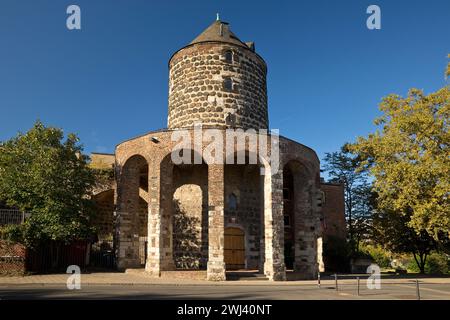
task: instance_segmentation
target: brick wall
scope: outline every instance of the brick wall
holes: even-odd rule
[[[114,218],[114,190],[112,189],[103,192],[93,197],[93,200],[95,208],[95,214],[93,218],[92,224],[98,229],[98,235],[100,239],[111,237],[114,233],[114,224],[113,226]]]
[[[325,203],[322,207],[322,210],[324,218],[324,240],[331,236],[343,239],[347,238],[346,237],[345,207],[344,204],[344,187],[342,184],[326,183],[321,183],[321,189],[325,194]]]

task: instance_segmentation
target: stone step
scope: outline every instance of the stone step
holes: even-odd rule
[[[240,271],[227,271],[226,275],[226,279],[229,280],[233,281],[242,280],[252,280],[265,281],[269,279],[263,274],[257,273],[258,272]]]
[[[176,270],[172,271],[161,271],[161,278],[164,279],[176,279],[195,280],[206,280],[207,275],[207,271],[205,270]]]
[[[207,270],[174,270],[172,271],[161,271],[160,279],[167,279],[171,280],[175,279],[194,280],[206,280],[207,276]],[[251,270],[243,270],[239,271],[226,271],[226,280],[234,281],[243,280],[254,280],[263,281],[268,280],[266,276],[255,271]],[[128,274],[144,275],[146,274],[144,268],[139,268],[137,269],[128,269],[124,272]]]

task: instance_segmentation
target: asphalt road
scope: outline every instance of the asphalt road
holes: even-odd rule
[[[141,285],[92,285],[82,286],[80,290],[68,290],[64,285],[0,285],[0,300],[23,299],[103,299],[196,299],[250,299],[263,300],[268,299],[273,300],[277,299],[292,300],[367,300],[385,299],[402,300],[417,300],[417,289],[414,283],[391,284],[387,283],[382,285],[381,289],[370,290],[361,284],[359,296],[356,285],[347,284],[339,286],[338,291],[332,286],[323,286],[319,288],[315,285],[278,286],[273,284],[267,285],[192,285],[169,285],[163,284]],[[420,284],[420,298],[424,300],[431,299],[450,300],[450,284]]]

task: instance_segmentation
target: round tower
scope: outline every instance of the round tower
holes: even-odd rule
[[[217,20],[189,44],[174,53],[169,62],[169,93],[168,128],[171,129],[192,127],[195,123],[201,123],[205,127],[213,127],[253,129],[268,128],[268,116],[266,79],[267,67],[265,62],[255,51],[254,44],[250,42],[245,43],[238,39],[230,30],[228,23]]]

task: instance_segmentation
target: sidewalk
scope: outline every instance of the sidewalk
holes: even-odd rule
[[[178,286],[189,285],[232,286],[269,286],[273,285],[282,286],[288,286],[317,285],[317,280],[308,280],[272,282],[267,280],[239,280],[219,282],[214,282],[196,279],[181,279],[179,271],[176,276],[171,276],[169,271],[160,278],[153,277],[147,274],[142,270],[129,270],[125,273],[117,272],[100,272],[81,274],[81,280],[84,285],[171,285]],[[48,275],[39,275],[7,277],[0,277],[0,286],[31,285],[65,285],[70,274],[50,274]],[[382,276],[383,283],[408,284],[416,282],[414,278],[394,278]],[[434,278],[428,277],[419,279],[419,283],[430,284],[450,284],[450,278]],[[330,276],[322,277],[321,286],[325,287],[327,286],[331,287],[335,285],[335,281]],[[337,282],[341,285],[349,285],[355,283],[357,274],[352,278],[339,278]],[[367,275],[360,275],[361,282],[366,281]]]

